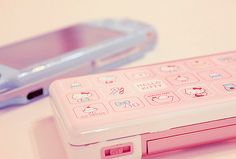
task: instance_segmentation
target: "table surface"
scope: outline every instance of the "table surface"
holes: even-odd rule
[[[144,58],[138,61],[132,63],[124,67],[141,65],[176,59],[196,56],[225,51],[234,50],[236,46],[236,20],[236,1],[230,0],[180,0],[176,1],[168,0],[139,0],[120,0],[118,1],[104,0],[95,1],[91,0],[65,0],[51,1],[43,0],[39,1],[25,0],[20,1],[14,0],[4,0],[0,2],[0,8],[1,12],[0,17],[0,45],[3,45],[18,41],[73,24],[95,19],[114,18],[127,18],[134,19],[146,22],[157,28],[159,35],[158,47]],[[45,98],[39,101],[20,107],[4,109],[0,111],[0,159],[11,159],[22,158],[27,159],[66,159],[65,153],[58,137],[53,120],[48,98]],[[207,159],[211,158],[218,159],[236,159],[236,141],[229,141],[231,142],[205,146],[166,156],[162,158],[170,158],[181,159],[185,158],[198,159]]]

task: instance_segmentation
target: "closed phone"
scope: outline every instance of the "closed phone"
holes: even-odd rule
[[[229,52],[162,63],[91,75],[65,79],[55,81],[50,87],[51,104],[60,134],[70,159],[141,159],[153,158],[165,153],[206,144],[218,142],[236,138],[236,52]]]
[[[46,34],[27,40],[1,47],[0,50],[0,108],[6,107],[10,105],[20,105],[28,103],[48,94],[48,85],[54,80],[60,77],[65,77],[92,73],[114,68],[135,60],[141,57],[155,45],[156,41],[156,35],[155,31],[151,26],[138,22],[130,20],[102,20],[75,25]]]

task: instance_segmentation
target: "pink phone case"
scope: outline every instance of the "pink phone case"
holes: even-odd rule
[[[151,158],[167,152],[187,148],[204,144],[228,140],[236,137],[236,52],[229,52],[206,56],[162,63],[120,70],[98,74],[59,80],[54,82],[50,87],[50,94],[57,124],[70,159],[108,159],[112,158],[123,159],[128,159]]]

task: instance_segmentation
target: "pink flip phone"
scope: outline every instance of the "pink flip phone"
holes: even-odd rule
[[[59,131],[70,159],[143,159],[156,157],[164,153],[210,143],[218,142],[236,138],[236,52],[227,52],[206,56],[168,62],[145,66],[125,69],[91,75],[59,80],[55,81],[50,87],[50,94],[51,102],[55,115]]]

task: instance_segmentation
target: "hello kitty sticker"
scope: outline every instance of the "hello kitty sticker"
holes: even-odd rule
[[[130,70],[125,73],[126,77],[130,80],[137,80],[150,78],[154,76],[154,75],[150,70],[146,69],[144,69],[132,70],[134,69]]]
[[[106,75],[108,76],[103,76],[98,78],[98,81],[105,84],[114,84],[116,82],[117,78],[116,76],[110,75]]]
[[[236,62],[236,57],[232,56],[221,56],[217,58],[217,61],[223,64],[231,64]]]
[[[196,59],[188,61],[187,60],[187,65],[192,68],[196,69],[200,69],[214,67],[215,65],[211,60],[206,58],[205,59],[201,58],[203,59]]]
[[[127,111],[139,109],[144,107],[144,105],[139,98],[134,97],[130,97],[132,98],[119,99],[111,101],[110,104],[114,111]]]
[[[194,74],[189,73],[185,73],[183,74],[179,74],[171,76],[169,76],[166,78],[171,84],[176,85],[180,85],[192,83],[195,83],[199,81],[198,78],[193,75]]]
[[[87,118],[99,116],[108,114],[108,112],[106,108],[103,104],[97,103],[99,104],[84,105],[75,107],[74,109],[75,115],[79,118]]]
[[[204,97],[208,95],[207,90],[205,88],[201,87],[190,87],[185,89],[185,94],[193,98],[195,98]]]
[[[159,93],[154,93],[146,95],[145,98],[151,105],[158,105],[169,104],[179,101],[179,98],[172,92],[163,92]]]
[[[97,94],[93,91],[80,91],[82,92],[78,92],[72,93],[67,96],[71,104],[72,103],[79,103],[91,101],[97,100],[98,98]]]
[[[171,73],[178,72],[180,69],[180,67],[174,64],[170,65],[172,64],[168,65],[167,65],[160,67],[160,71],[166,73]]]

